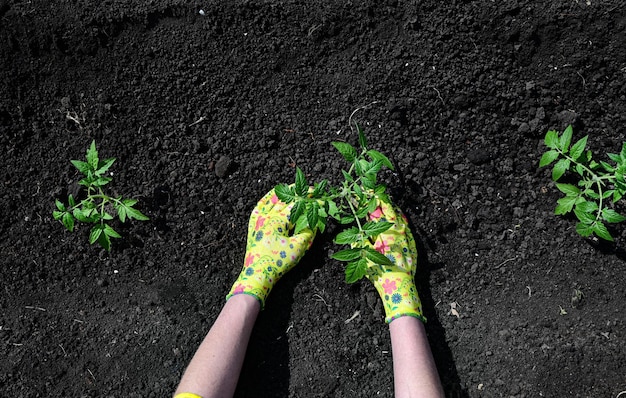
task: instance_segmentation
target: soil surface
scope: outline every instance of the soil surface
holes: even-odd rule
[[[194,351],[219,312],[243,262],[247,220],[257,200],[277,183],[293,181],[296,164],[312,179],[338,180],[343,162],[329,142],[339,140],[357,143],[347,121],[354,109],[370,105],[356,114],[373,146],[391,157],[398,170],[381,176],[411,221],[419,245],[420,267],[417,283],[428,319],[427,332],[448,397],[615,397],[626,388],[626,227],[612,226],[615,245],[577,236],[572,218],[552,215],[559,194],[550,178],[550,169],[538,169],[545,131],[574,125],[576,139],[586,134],[597,158],[606,160],[605,152],[619,152],[626,135],[626,7],[623,0],[505,1],[237,1],[159,0],[141,1],[0,0],[0,209],[0,395],[8,397],[164,397],[172,393]],[[379,298],[368,281],[345,285],[342,266],[327,256],[336,250],[332,230],[318,237],[309,255],[277,285],[255,327],[236,397],[392,397],[393,381],[389,335]],[[134,199],[151,221],[112,224],[123,235],[109,252],[88,244],[89,227],[81,226],[72,234],[51,218],[55,199],[79,192],[76,171],[68,160],[81,158],[94,138],[103,157],[116,157],[111,191]]]

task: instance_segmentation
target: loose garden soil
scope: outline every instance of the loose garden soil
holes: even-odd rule
[[[626,227],[614,225],[615,245],[577,236],[572,218],[552,215],[559,193],[551,181],[549,168],[537,169],[546,130],[575,126],[575,139],[587,134],[597,159],[619,150],[626,137],[626,11],[624,0],[494,1],[251,1],[0,0],[0,209],[0,395],[4,397],[165,397],[172,393],[194,351],[216,317],[243,262],[248,217],[257,200],[277,183],[293,181],[296,164],[312,179],[339,180],[343,161],[329,143],[338,139],[357,143],[347,121],[354,109],[369,105],[355,115],[374,147],[391,157],[398,170],[381,174],[410,220],[419,243],[420,261],[417,283],[428,319],[427,332],[448,397],[615,397],[626,388]],[[334,228],[320,236],[301,264],[278,283],[254,329],[236,397],[393,397],[391,346],[380,300],[368,281],[345,285],[341,265],[327,256],[339,248],[331,242]],[[138,206],[152,220],[113,225],[125,238],[114,241],[110,253],[88,243],[88,226],[69,234],[51,217],[55,199],[78,193],[77,172],[68,160],[81,158],[94,138],[102,157],[114,157],[112,193],[140,199]]]

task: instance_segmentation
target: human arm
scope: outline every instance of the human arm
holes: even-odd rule
[[[257,299],[249,295],[244,294],[231,297],[225,304],[215,322],[194,355],[183,376],[175,393],[192,392],[204,398],[223,397],[232,397],[234,393],[245,355],[247,346],[255,321],[260,310],[260,304]]]
[[[307,229],[290,236],[293,227],[288,218],[291,206],[279,201],[272,190],[259,201],[250,217],[244,266],[227,297],[227,302],[188,366],[174,395],[181,398],[204,397],[231,397],[235,390],[252,329],[259,311],[263,309],[267,297],[275,284],[281,276],[295,266],[310,246],[315,235],[314,231]]]
[[[395,396],[399,398],[412,397],[440,398],[444,395],[432,354],[429,346],[424,324],[426,320],[422,313],[422,305],[414,281],[417,264],[417,253],[415,241],[405,216],[390,204],[381,201],[379,206],[370,216],[370,220],[375,222],[386,221],[394,224],[387,230],[380,234],[372,244],[372,247],[391,260],[391,265],[379,265],[369,262],[366,276],[374,285],[383,301],[386,317],[390,332],[394,367],[394,378]]]

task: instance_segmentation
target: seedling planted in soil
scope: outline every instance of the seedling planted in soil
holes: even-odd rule
[[[549,149],[543,155],[539,163],[540,167],[547,166],[556,161],[552,171],[552,178],[558,189],[566,195],[559,199],[554,214],[563,215],[573,211],[578,220],[576,231],[585,238],[594,234],[603,239],[613,242],[613,239],[604,223],[618,223],[626,220],[626,218],[607,206],[608,202],[616,203],[626,194],[626,143],[623,143],[620,154],[607,154],[608,158],[615,164],[592,160],[592,151],[586,149],[588,135],[571,145],[573,130],[569,125],[561,135],[556,131],[548,131],[545,137],[545,144]],[[575,184],[556,182],[568,172],[577,177],[579,181]]]
[[[317,229],[324,232],[329,217],[348,227],[339,233],[334,239],[334,243],[350,245],[350,248],[335,253],[330,257],[347,263],[345,278],[347,283],[353,283],[367,274],[367,260],[379,265],[392,265],[390,259],[372,247],[380,234],[391,228],[393,224],[386,221],[374,222],[368,219],[368,215],[377,211],[378,201],[391,203],[386,191],[386,186],[377,182],[377,175],[383,166],[393,170],[393,165],[387,157],[378,151],[370,148],[362,129],[355,124],[359,140],[359,149],[346,142],[331,142],[349,164],[349,170],[342,170],[344,180],[339,187],[329,186],[328,179],[315,183],[311,190],[304,174],[300,168],[296,169],[295,185],[280,184],[275,187],[276,196],[285,203],[294,203],[290,217],[295,226],[295,234],[306,228]]]
[[[55,203],[57,208],[53,213],[54,220],[60,220],[67,230],[73,232],[76,221],[92,224],[96,224],[91,229],[89,240],[90,244],[99,243],[105,250],[110,250],[111,243],[110,239],[122,237],[106,222],[116,218],[110,212],[115,213],[123,224],[128,218],[143,221],[150,219],[133,207],[138,201],[134,199],[114,198],[105,194],[102,188],[113,179],[104,175],[117,159],[111,158],[100,161],[94,140],[86,154],[86,162],[77,160],[71,160],[72,164],[83,174],[84,178],[80,180],[78,184],[84,186],[87,191],[86,198],[77,203],[72,194],[68,196],[68,205],[57,199]]]

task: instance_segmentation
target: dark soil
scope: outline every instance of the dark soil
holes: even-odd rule
[[[395,161],[397,172],[382,175],[412,223],[421,250],[418,282],[428,319],[427,330],[445,389],[450,397],[613,397],[626,388],[626,227],[612,227],[615,245],[577,237],[574,219],[552,215],[558,195],[547,169],[538,169],[545,131],[574,125],[577,138],[587,134],[598,159],[606,152],[619,152],[626,135],[626,7],[623,0],[506,1],[232,1],[162,0],[140,1],[0,0],[0,147],[2,151],[0,217],[0,395],[4,397],[164,397],[172,393],[188,361],[215,318],[242,264],[248,217],[257,200],[277,183],[293,181],[295,163],[312,179],[338,179],[342,161],[329,144],[335,139],[357,143],[347,121],[354,109],[378,101],[356,115],[372,143]],[[309,255],[277,285],[256,325],[239,385],[237,397],[391,397],[393,392],[390,344],[380,301],[369,282],[345,285],[341,265],[327,257],[336,250],[331,233],[319,236]],[[55,199],[77,191],[77,173],[68,160],[81,158],[93,138],[103,157],[117,156],[112,191],[136,199],[151,221],[113,225],[125,236],[108,252],[89,244],[87,226],[70,235],[51,216]],[[584,294],[582,301],[573,300],[576,289]]]

